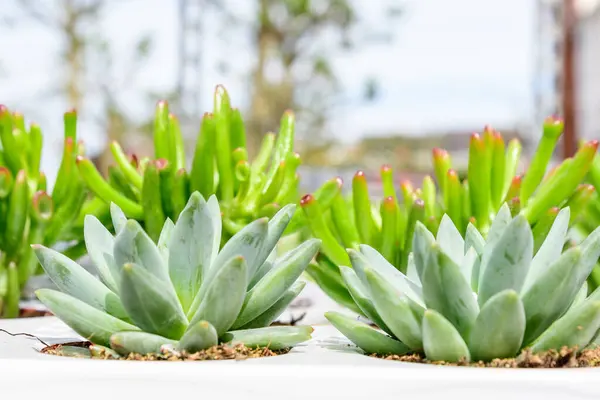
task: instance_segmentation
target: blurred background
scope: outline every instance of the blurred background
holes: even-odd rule
[[[347,179],[358,169],[366,170],[377,194],[378,168],[385,162],[395,167],[397,180],[419,179],[431,169],[431,147],[445,147],[452,155],[458,168],[466,167],[469,135],[489,124],[509,138],[520,137],[529,153],[541,133],[542,118],[553,113],[565,117],[567,127],[557,159],[573,154],[578,140],[600,137],[600,0],[131,0],[3,0],[0,9],[0,102],[40,124],[46,137],[42,166],[52,184],[62,152],[62,112],[75,107],[80,115],[79,134],[96,163],[104,170],[111,159],[106,144],[118,139],[128,151],[147,156],[152,152],[152,119],[156,101],[166,98],[181,121],[191,154],[203,112],[211,111],[214,86],[223,83],[246,120],[251,154],[264,133],[277,130],[281,113],[290,107],[297,115],[297,150],[303,156],[302,189],[307,192],[335,174]]]

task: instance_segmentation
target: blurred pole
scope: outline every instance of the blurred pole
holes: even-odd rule
[[[565,130],[563,138],[563,158],[571,157],[575,154],[577,146],[576,96],[575,91],[576,86],[575,77],[575,40],[577,20],[575,9],[574,0],[563,0],[563,27],[564,39],[563,72],[564,85],[563,92],[563,109],[565,126]]]

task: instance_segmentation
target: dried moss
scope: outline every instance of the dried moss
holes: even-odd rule
[[[600,366],[600,348],[590,349],[585,349],[579,352],[577,348],[564,347],[559,350],[551,350],[535,354],[528,349],[524,349],[516,358],[496,359],[486,362],[481,361],[475,362],[468,362],[464,361],[455,363],[440,361],[433,361],[427,360],[422,354],[410,354],[401,356],[395,355],[383,355],[371,354],[372,357],[388,360],[435,365],[458,366],[462,366],[482,368],[574,368],[595,367]]]

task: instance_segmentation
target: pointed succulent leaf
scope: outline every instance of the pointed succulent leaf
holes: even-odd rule
[[[465,243],[460,233],[448,215],[444,214],[441,220],[438,230],[436,240],[439,244],[443,252],[447,254],[457,265],[462,265],[463,263]]]
[[[423,288],[423,296],[428,309],[433,309],[441,314],[447,319],[464,335],[468,332],[472,324],[475,320],[479,311],[478,306],[470,286],[457,265],[444,253],[441,250],[437,244],[433,244],[430,249],[430,256],[422,276]]]
[[[427,358],[432,361],[445,361],[449,362],[470,361],[470,355],[468,347],[458,331],[443,315],[433,310],[425,310],[422,327],[423,331],[423,339],[424,351]]]
[[[407,263],[407,274],[408,279],[421,286],[421,283],[420,278],[417,271],[414,259],[414,253],[412,252],[408,254]]]
[[[385,323],[396,337],[405,344],[415,351],[423,349],[421,323],[424,309],[415,303],[412,308],[410,304],[411,300],[407,296],[400,293],[379,274],[374,270],[367,268],[365,272],[375,306],[379,314]],[[413,312],[413,309],[420,310],[420,313]]]
[[[488,233],[487,238],[486,244],[494,245],[496,241],[497,241],[503,236],[504,232],[511,222],[512,218],[513,220],[508,204],[504,203],[493,220],[490,229]]]
[[[530,226],[527,220],[523,215],[519,215],[512,220],[496,243],[486,263],[482,261],[480,275],[481,277],[478,289],[478,301],[481,307],[490,298],[495,294],[506,289],[512,289],[520,293],[531,262],[533,254],[533,237]]]
[[[124,227],[127,221],[127,218],[124,213],[119,206],[112,202],[110,204],[110,212],[112,223],[114,227],[116,234],[120,233]]]
[[[200,320],[200,321],[192,323],[180,340],[177,346],[178,349],[186,351],[191,354],[210,348],[218,344],[218,335],[216,329],[208,321]]]
[[[163,258],[164,263],[168,266],[169,258],[169,245],[175,225],[171,219],[167,217],[164,224],[158,239],[157,246]]]
[[[588,291],[588,285],[587,280],[581,287],[577,293],[577,294],[570,307],[570,309],[576,307],[585,301]]]
[[[528,344],[543,332],[559,317],[565,312],[573,300],[573,297],[568,298],[567,295],[577,283],[574,271],[579,263],[581,258],[581,251],[579,247],[573,247],[565,252],[544,271],[522,295],[522,299],[526,313],[526,329],[524,343]]]
[[[261,265],[257,265],[257,260],[262,257],[261,254],[268,231],[268,218],[260,218],[247,225],[236,234],[228,240],[213,262],[208,273],[204,279],[198,295],[203,298],[206,289],[218,270],[230,259],[235,256],[241,256],[246,260],[247,272],[248,274],[247,283]],[[194,305],[189,309],[193,312]]]
[[[310,239],[305,242],[282,257],[277,262],[271,271],[248,292],[242,309],[238,317],[233,326],[234,329],[243,326],[261,314],[275,304],[280,297],[288,290],[299,277],[319,250],[321,241],[317,239]]]
[[[344,266],[339,266],[341,275],[352,298],[358,307],[361,309],[365,316],[375,323],[379,328],[392,335],[392,333],[387,326],[378,313],[371,299],[368,294],[369,292],[364,286],[352,268]]]
[[[570,214],[569,207],[562,209],[558,214],[545,240],[533,258],[525,282],[523,289],[525,291],[556,261],[561,254],[569,226]]]
[[[292,218],[296,209],[296,204],[288,204],[278,211],[268,222],[268,231],[265,239],[263,248],[260,255],[256,261],[257,266],[253,275],[257,272],[268,257],[276,248],[276,246]]]
[[[473,274],[474,267],[479,264],[480,258],[475,248],[471,247],[466,253],[463,259],[462,264],[459,264],[460,269],[467,282],[471,282]]]
[[[587,279],[597,262],[600,255],[600,227],[597,227],[588,237],[581,242],[580,246],[582,250],[581,265],[578,269],[577,274],[579,280]]]
[[[128,317],[119,297],[91,274],[78,264],[67,257],[53,250],[40,245],[32,245],[36,255],[44,270],[57,287],[63,292],[76,298],[99,310],[104,311],[113,316],[120,319],[127,319]]]
[[[126,310],[134,323],[146,332],[152,333],[176,340],[180,338],[187,328],[188,322],[175,294],[166,285],[147,270],[135,264],[129,263],[123,266],[121,280],[121,299]]]
[[[128,263],[135,264],[144,268],[160,280],[164,282],[169,282],[169,286],[171,286],[167,268],[157,247],[149,236],[145,232],[137,221],[133,220],[128,220],[125,226],[115,239],[114,252],[114,258],[117,266],[122,269],[123,266]]]
[[[581,305],[571,310],[547,329],[535,342],[531,348],[532,351],[537,352],[553,349],[559,349],[565,346],[570,348],[576,346],[581,349],[587,346],[594,338],[600,327],[600,302],[596,301],[586,301]]]
[[[277,252],[275,248],[269,256],[265,262],[259,267],[250,281],[247,287],[247,291],[251,290],[272,268],[276,260]]]
[[[160,354],[162,345],[174,345],[178,343],[173,340],[157,335],[145,332],[138,332],[125,331],[113,333],[110,338],[110,347],[122,356],[126,356],[132,353],[144,355],[151,354]]]
[[[250,348],[265,347],[274,350],[280,350],[289,348],[306,341],[310,339],[313,328],[310,326],[279,326],[277,327],[270,327],[253,329],[230,331],[223,335],[221,339],[223,343],[233,343],[231,344],[241,343]]]
[[[475,249],[478,255],[481,255],[483,252],[485,244],[485,240],[481,234],[473,224],[469,223],[467,226],[465,237],[464,246],[464,252],[466,253],[471,247]]]
[[[490,298],[483,306],[470,333],[469,348],[473,359],[487,361],[497,358],[506,358],[513,357],[521,347],[525,330],[525,313],[523,305],[517,292],[509,289],[498,293]]]
[[[229,330],[237,318],[243,305],[246,294],[246,285],[247,269],[245,261],[241,256],[236,256],[228,260],[225,264],[216,274],[209,287],[197,311],[189,323],[191,327],[197,322],[204,320],[209,322],[216,330],[218,337]]]
[[[429,250],[432,244],[435,243],[435,238],[431,232],[419,221],[417,221],[415,226],[412,249],[413,251],[416,270],[422,282],[422,275],[429,256]]]
[[[384,355],[391,354],[402,355],[411,351],[411,349],[403,343],[386,335],[364,323],[358,321],[354,318],[349,317],[337,312],[326,312],[325,316],[331,324],[352,342],[368,354],[379,354]]]
[[[218,250],[218,245],[214,238],[217,223],[216,219],[221,217],[212,214],[206,202],[199,192],[194,192],[183,210],[179,216],[173,229],[169,243],[169,257],[168,265],[170,278],[183,308],[187,312],[202,283],[203,278],[209,269],[215,255]]]
[[[282,297],[272,306],[267,310],[247,324],[240,328],[241,330],[267,327],[280,316],[300,293],[304,288],[307,282],[297,281],[290,289],[286,291]]]
[[[96,268],[101,279],[104,284],[115,293],[118,293],[118,280],[120,272],[112,256],[112,250],[114,246],[114,238],[110,233],[94,215],[86,215],[84,221],[84,238],[87,251]]]
[[[386,279],[414,301],[421,305],[424,305],[422,297],[422,289],[419,284],[412,281],[405,275],[391,264],[376,250],[370,246],[366,245],[359,245],[360,251],[367,259],[371,267],[385,277]]]
[[[110,336],[116,332],[123,331],[138,331],[139,328],[114,317],[91,306],[76,298],[64,293],[50,289],[40,289],[36,291],[36,295],[41,302],[55,315],[82,337],[94,342],[93,343],[105,346],[110,346]]]

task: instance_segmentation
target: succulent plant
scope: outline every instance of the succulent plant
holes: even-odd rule
[[[154,122],[154,158],[139,159],[134,155],[129,157],[116,141],[110,145],[116,163],[107,182],[88,159],[78,158],[78,165],[86,184],[106,204],[113,202],[119,206],[128,217],[140,221],[152,240],[158,240],[164,221],[168,218],[175,221],[193,191],[198,191],[206,198],[216,193],[223,214],[224,242],[250,222],[264,216],[271,217],[286,204],[297,203],[298,199],[297,189],[299,180],[297,169],[300,163],[300,156],[293,151],[295,123],[295,116],[288,110],[282,117],[279,135],[269,133],[264,136],[260,150],[252,162],[248,160],[245,129],[240,110],[231,107],[229,96],[225,88],[219,85],[214,92],[214,111],[203,116],[190,169],[187,164],[184,140],[177,118],[171,113],[167,102],[162,101],[157,104]]]
[[[177,349],[192,352],[211,347],[221,342],[240,342],[249,347],[287,348],[310,338],[311,326],[268,327],[303,289],[305,283],[297,280],[319,249],[320,241],[312,238],[278,258],[275,253],[275,246],[290,220],[296,205],[284,206],[270,221],[265,217],[255,220],[240,230],[220,250],[221,222],[219,204],[214,194],[206,202],[200,192],[193,192],[175,224],[167,217],[156,245],[135,219],[127,219],[123,211],[115,204],[111,204],[111,214],[116,233],[115,237],[93,216],[86,217],[84,230],[87,250],[97,269],[99,279],[65,256],[41,245],[33,245],[34,251],[45,271],[60,290],[40,289],[36,292],[39,299],[58,317],[78,333],[96,345],[108,347],[119,353],[159,353],[162,345],[172,345]]]
[[[0,317],[17,317],[19,313],[19,303],[22,289],[30,277],[42,271],[29,244],[36,243],[43,243],[48,246],[53,246],[59,242],[75,242],[67,251],[75,256],[79,255],[79,240],[83,239],[77,227],[80,214],[89,195],[75,168],[75,157],[84,152],[83,144],[76,142],[76,128],[77,116],[74,110],[64,114],[64,150],[62,160],[51,195],[46,192],[46,176],[40,169],[43,139],[42,131],[37,124],[31,123],[27,128],[23,114],[9,111],[5,106],[0,105],[0,139],[2,146],[0,153]]]
[[[563,252],[563,245],[569,224],[570,211],[567,206],[559,212],[546,239],[538,251],[534,253],[534,237],[524,212],[512,218],[508,205],[503,205],[493,221],[486,240],[472,224],[468,225],[465,240],[447,215],[443,216],[436,238],[420,221],[416,225],[407,275],[400,272],[373,248],[367,245],[348,251],[353,268],[341,266],[342,276],[357,304],[382,331],[377,330],[339,313],[326,313],[328,320],[357,346],[369,353],[389,354],[424,353],[428,360],[449,362],[489,360],[514,357],[525,347],[537,352],[569,346],[581,349],[598,341],[600,329],[600,289],[588,296],[586,280],[600,254],[600,227],[580,244]]]
[[[308,273],[332,299],[360,314],[362,310],[356,305],[341,276],[338,266],[350,264],[345,248],[358,249],[359,244],[366,244],[376,249],[399,271],[407,273],[408,256],[412,250],[412,237],[417,222],[421,222],[435,235],[444,213],[450,218],[463,236],[470,222],[486,237],[494,216],[502,204],[508,203],[513,216],[522,211],[533,230],[535,252],[541,246],[561,206],[571,207],[571,225],[590,200],[590,186],[580,186],[589,170],[598,146],[597,140],[582,144],[576,155],[545,174],[556,143],[563,130],[563,121],[550,117],[543,124],[543,135],[531,162],[524,175],[516,175],[522,147],[517,139],[511,140],[506,147],[502,135],[487,126],[481,136],[477,134],[471,135],[467,177],[461,182],[447,151],[440,149],[433,149],[433,168],[437,179],[425,176],[420,188],[415,188],[409,180],[402,182],[397,195],[392,169],[385,164],[381,169],[384,199],[379,202],[370,196],[366,177],[363,171],[356,172],[352,182],[351,195],[346,199],[340,190],[325,201],[314,195],[305,195],[301,202],[312,234],[322,240],[322,247],[316,263],[309,265]]]

